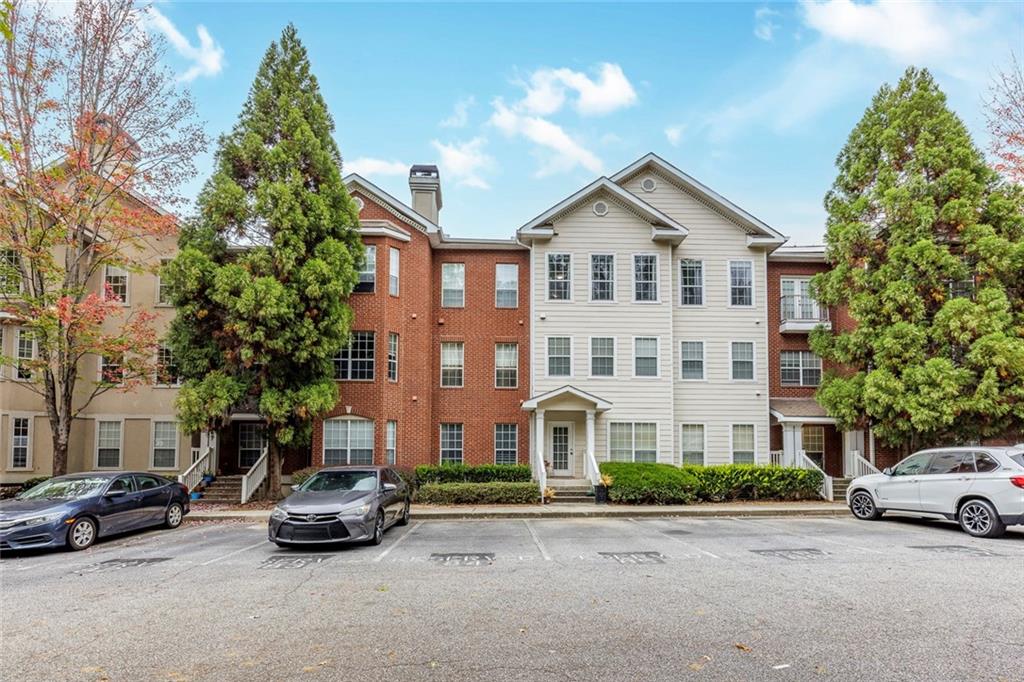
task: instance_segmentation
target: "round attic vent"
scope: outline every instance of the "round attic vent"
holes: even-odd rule
[[[363,210],[365,205],[363,199],[360,197],[355,197],[354,200],[356,206],[359,211]]]
[[[641,186],[642,190],[649,193],[654,191],[657,187],[657,183],[654,179],[650,177],[645,177],[641,182]]]
[[[608,214],[609,209],[607,203],[603,201],[598,201],[593,204],[593,212],[598,216],[604,216]]]

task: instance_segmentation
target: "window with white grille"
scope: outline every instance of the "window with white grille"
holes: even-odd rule
[[[121,468],[121,441],[122,423],[118,421],[97,421],[97,455],[96,462],[97,468]]]
[[[462,387],[464,379],[464,342],[441,342],[441,387]]]
[[[817,386],[821,383],[822,367],[821,358],[810,351],[780,351],[780,362],[781,384],[789,386]]]
[[[732,462],[738,464],[752,464],[756,463],[756,449],[755,426],[751,424],[737,424],[732,426]]]
[[[658,338],[654,337],[639,337],[634,339],[635,360],[634,375],[637,377],[658,377]]]
[[[442,298],[441,303],[442,307],[453,307],[460,308],[465,306],[465,265],[462,263],[442,263]]]
[[[591,259],[591,301],[614,301],[615,296],[614,277],[614,254],[592,254]]]
[[[393,332],[388,334],[388,355],[387,376],[389,381],[394,382],[398,382],[399,362],[399,335]]]
[[[371,381],[374,379],[375,353],[375,333],[367,331],[352,332],[350,345],[342,349],[334,359],[335,379],[340,380]]]
[[[558,254],[552,253],[547,255],[547,299],[554,301],[571,299],[571,254]]]
[[[703,304],[704,283],[703,262],[699,260],[689,259],[682,259],[680,263],[680,305],[694,305],[698,306]]]
[[[29,467],[30,457],[31,418],[27,417],[15,417],[11,419],[12,427],[11,469],[25,469]]]
[[[754,302],[753,295],[753,261],[733,261],[729,263],[730,287],[730,306],[753,306]]]
[[[504,264],[498,263],[495,269],[495,304],[497,308],[518,308],[518,291],[519,269],[518,264]]]
[[[388,465],[396,465],[397,439],[397,421],[386,421],[386,456]]]
[[[684,380],[702,380],[705,378],[704,341],[681,341],[681,378]]]
[[[441,455],[440,460],[441,464],[459,464],[463,463],[463,424],[459,423],[442,423],[440,426],[440,449]]]
[[[495,464],[502,464],[513,465],[517,463],[517,455],[518,429],[516,424],[495,424],[494,435],[494,444]]]
[[[591,376],[596,377],[610,377],[614,376],[615,355],[615,339],[612,337],[595,337],[590,339],[591,347]]]
[[[638,254],[633,256],[634,262],[634,301],[639,302],[656,302],[658,298],[657,277],[657,254]]]
[[[375,291],[376,273],[376,246],[367,244],[364,248],[364,259],[358,273],[358,281],[354,289],[355,293],[372,293]]]
[[[705,462],[705,433],[703,424],[682,424],[680,428],[680,438],[681,460],[683,465],[703,465]]]
[[[374,426],[372,420],[360,419],[328,419],[323,422],[324,428],[324,438],[323,453],[325,465],[366,465],[373,464]]]
[[[751,380],[755,379],[754,360],[754,342],[731,342],[731,378],[738,381]]]
[[[177,469],[177,452],[178,434],[176,422],[170,421],[153,421],[153,438],[152,469]]]
[[[391,246],[389,249],[389,294],[395,296],[399,296],[400,278],[400,250]]]
[[[500,388],[516,388],[518,384],[518,343],[497,343],[495,347],[495,387]]]
[[[612,461],[657,462],[657,427],[655,423],[631,422],[611,422],[609,426],[609,437],[610,457]]]
[[[547,345],[548,376],[554,377],[571,375],[571,337],[548,337]]]
[[[111,265],[106,265],[104,277],[104,299],[116,301],[127,304],[128,302],[128,274],[127,270]]]

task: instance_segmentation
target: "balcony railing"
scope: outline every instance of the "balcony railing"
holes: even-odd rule
[[[780,298],[781,323],[792,322],[820,323],[829,322],[828,309],[820,306],[817,301],[806,297],[787,295]]]

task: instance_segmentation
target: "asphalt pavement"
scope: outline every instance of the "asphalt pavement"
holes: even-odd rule
[[[1004,539],[974,540],[949,523],[893,518],[870,524],[849,518],[534,519],[423,521],[389,531],[382,546],[284,550],[267,542],[265,526],[241,521],[185,525],[176,531],[152,531],[114,538],[81,553],[29,553],[0,558],[0,678],[15,680],[659,680],[1024,680],[1024,528],[1013,528]]]

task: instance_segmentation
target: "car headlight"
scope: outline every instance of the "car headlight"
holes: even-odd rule
[[[343,509],[339,514],[339,516],[353,516],[351,515],[360,516],[364,516],[369,513],[371,507],[371,503],[364,503],[364,504]]]
[[[31,527],[54,522],[60,520],[65,514],[61,512],[36,517],[32,517],[27,519],[23,519],[22,522],[26,527]]]
[[[270,515],[272,519],[277,520],[282,520],[286,519],[288,515],[286,511],[279,507],[275,507],[272,511]]]

